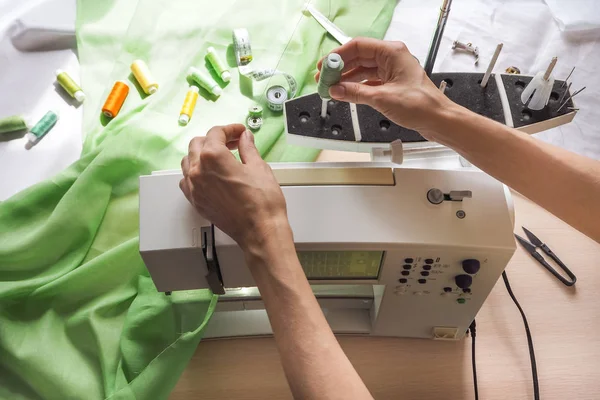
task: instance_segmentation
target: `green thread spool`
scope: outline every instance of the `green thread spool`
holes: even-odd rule
[[[331,99],[329,92],[329,88],[337,83],[341,80],[342,72],[344,65],[343,61],[340,55],[336,53],[331,53],[323,61],[317,89],[319,96],[323,99]]]
[[[57,111],[50,110],[44,115],[30,131],[26,136],[28,140],[28,149],[36,144],[54,127],[58,120],[59,116]]]
[[[60,70],[56,70],[56,78],[61,87],[72,97],[76,99],[77,101],[82,102],[84,101],[86,97],[84,93],[77,83],[69,76],[67,72]]]
[[[26,130],[28,130],[30,125],[28,121],[24,117],[17,115],[13,115],[15,116],[11,116],[4,118],[0,119],[0,134],[15,132]]]
[[[253,118],[262,118],[263,113],[263,109],[260,105],[256,104],[257,105],[254,105],[249,108],[249,116]]]
[[[218,84],[206,73],[194,67],[190,67],[188,71],[188,75],[193,81],[206,90],[212,94],[216,96],[221,96],[222,90]]]
[[[216,52],[215,47],[208,47],[206,57],[211,65],[224,82],[229,82],[231,79],[231,75],[226,65]]]

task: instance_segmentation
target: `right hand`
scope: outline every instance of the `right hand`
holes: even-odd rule
[[[193,138],[189,145],[189,154],[182,159],[183,178],[180,182],[180,187],[187,198],[199,213],[235,240],[244,251],[260,251],[270,236],[279,236],[292,237],[287,218],[286,202],[281,189],[270,167],[261,157],[254,143],[253,134],[240,124],[231,125],[213,127],[206,136]],[[234,157],[230,149],[238,148],[241,162]]]
[[[357,38],[332,51],[341,56],[344,62],[343,74],[340,83],[330,88],[330,94],[334,99],[359,104],[366,104],[376,109],[398,125],[417,131],[431,141],[439,123],[436,117],[439,113],[453,104],[433,83],[402,41],[385,41],[368,38]],[[322,63],[322,59],[317,66],[320,71]],[[320,72],[314,78],[318,81]]]

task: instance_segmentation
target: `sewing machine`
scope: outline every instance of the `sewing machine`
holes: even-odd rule
[[[300,262],[334,333],[425,338],[452,340],[462,337],[515,251],[515,243],[512,235],[514,218],[510,194],[506,187],[484,173],[460,166],[457,156],[449,154],[443,157],[424,157],[405,160],[403,166],[387,162],[271,164],[287,201],[288,213]],[[179,190],[180,171],[164,171],[140,177],[140,252],[158,290],[164,292],[208,288],[221,295],[214,315],[207,328],[206,337],[264,335],[272,333],[260,294],[245,263],[242,251],[232,239],[198,214]]]

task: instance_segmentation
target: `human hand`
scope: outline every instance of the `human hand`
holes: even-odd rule
[[[366,104],[376,109],[394,122],[407,128],[416,130],[430,140],[439,126],[437,115],[453,104],[430,80],[423,69],[402,42],[385,41],[368,38],[357,38],[332,51],[341,56],[344,62],[343,74],[340,83],[330,88],[330,94],[334,99],[353,103]],[[321,70],[322,60],[316,66]],[[318,82],[320,71],[315,78]]]
[[[278,183],[267,163],[263,161],[254,144],[254,135],[239,123],[230,125],[213,127],[206,136],[193,138],[189,145],[189,154],[183,158],[181,164],[184,177],[180,182],[180,187],[187,198],[199,213],[235,240],[245,252],[256,245],[260,246],[272,232],[280,228],[289,229],[285,199]],[[238,148],[242,163],[238,161],[229,150]]]

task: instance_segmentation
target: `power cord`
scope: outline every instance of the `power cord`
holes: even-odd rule
[[[477,379],[476,360],[476,323],[474,319],[469,327],[469,332],[472,339],[472,362],[473,378],[474,386],[475,400],[479,400],[478,393],[478,384]]]
[[[524,325],[528,343],[529,351],[533,382],[534,398],[536,400],[540,399],[538,379],[536,362],[532,337],[528,323],[527,319],[524,312],[512,291],[507,275],[505,271],[502,271],[502,276],[508,293],[511,298],[517,307],[522,317]],[[475,361],[474,350],[475,340],[473,334],[473,366]],[[475,374],[475,366],[474,369]],[[477,400],[477,394],[476,397]]]

